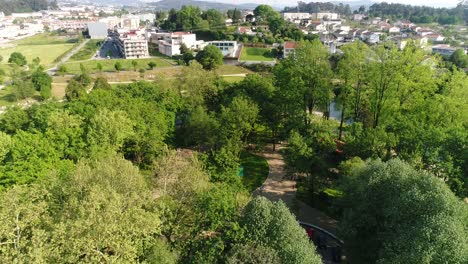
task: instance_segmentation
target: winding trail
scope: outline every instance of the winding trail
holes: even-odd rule
[[[272,201],[284,200],[285,203],[296,216],[299,221],[312,224],[322,228],[336,236],[338,222],[320,211],[296,199],[295,200],[296,190],[296,182],[288,178],[285,171],[285,163],[281,154],[269,150],[269,151],[257,154],[267,159],[269,167],[269,174],[263,185],[262,190],[259,188],[252,193],[256,196],[260,195],[265,197]]]

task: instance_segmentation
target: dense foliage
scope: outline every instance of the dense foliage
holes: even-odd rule
[[[4,15],[9,15],[12,13],[17,12],[15,13],[27,12],[45,10],[47,10],[48,5],[48,1],[46,0],[0,0],[0,10],[6,14]]]
[[[449,9],[447,8],[437,8],[425,6],[416,6],[393,3],[388,3],[385,2],[381,3],[376,3],[369,7],[369,14],[373,16],[386,17],[393,17],[396,19],[406,19],[416,23],[428,23],[437,22],[444,25],[447,24],[460,24],[467,20],[467,6],[461,3],[454,8]]]
[[[285,7],[283,11],[286,12],[304,12],[308,13],[327,12],[333,12],[338,13],[344,15],[350,15],[352,11],[348,3],[346,5],[342,3],[335,4],[331,2],[311,2],[307,3],[300,1],[299,1],[297,6],[295,7]]]
[[[468,259],[468,207],[455,197],[443,182],[426,173],[414,170],[411,166],[399,160],[395,159],[386,163],[379,161],[369,163],[366,167],[356,170],[352,176],[348,178],[345,188],[344,206],[345,210],[341,228],[346,247],[347,257],[351,263],[442,263],[448,260],[452,263],[466,263]]]

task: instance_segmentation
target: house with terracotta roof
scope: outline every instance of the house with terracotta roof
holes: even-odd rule
[[[295,50],[297,46],[297,42],[291,41],[285,41],[283,47],[283,58],[286,58],[290,56],[295,53]]]
[[[256,35],[256,33],[252,31],[253,30],[249,27],[239,27],[236,29],[236,33],[238,34],[255,35]]]

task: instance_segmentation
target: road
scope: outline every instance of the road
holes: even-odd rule
[[[81,43],[76,47],[72,50],[66,55],[57,63],[51,68],[47,70],[47,73],[51,76],[53,76],[57,70],[60,65],[66,62],[82,48],[88,43],[90,39],[87,39]]]
[[[324,230],[326,232],[321,232],[323,239],[329,233],[334,237],[336,237],[338,221],[331,218],[322,212],[302,202],[295,199],[297,189],[296,188],[296,182],[288,178],[284,169],[285,165],[282,155],[277,152],[269,151],[257,154],[267,159],[269,167],[269,174],[262,187],[253,192],[253,196],[263,196],[272,201],[282,200],[296,216],[299,221],[317,226]],[[336,263],[331,260],[330,249],[337,246],[335,240],[330,237],[326,241],[326,246],[325,246],[319,250],[323,258],[324,263]]]

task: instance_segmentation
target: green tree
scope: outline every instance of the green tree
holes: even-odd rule
[[[212,70],[223,64],[223,56],[221,52],[217,47],[212,45],[208,45],[201,51],[196,55],[196,60],[202,65],[205,70]]]
[[[131,63],[133,67],[134,71],[136,71],[138,64],[139,63],[135,60],[132,60]]]
[[[45,100],[51,97],[52,79],[48,74],[44,72],[39,69],[37,69],[31,76],[32,83],[34,84],[35,89],[41,93],[41,97]]]
[[[257,245],[252,243],[252,244],[239,245],[235,245],[231,250],[229,255],[226,261],[227,264],[280,264],[281,262],[276,251],[270,248],[261,245]]]
[[[122,70],[123,68],[122,64],[118,61],[114,64],[115,71],[116,70],[118,72]]]
[[[19,52],[12,52],[10,56],[8,62],[8,63],[12,63],[17,65],[19,66],[23,66],[27,64],[27,61],[24,55]]]
[[[346,184],[344,202],[345,209],[343,221],[341,221],[341,229],[345,244],[348,259],[352,263],[435,263],[444,262],[449,258],[451,263],[464,263],[468,260],[467,223],[468,210],[443,183],[433,176],[423,172],[417,171],[407,164],[399,160],[392,160],[386,163],[379,161],[371,162],[364,168],[356,171]]]
[[[156,63],[152,61],[151,60],[148,64],[148,67],[151,69],[149,70],[153,70],[156,66]]]
[[[125,140],[134,134],[133,123],[128,117],[126,113],[122,111],[112,111],[105,109],[101,109],[90,121],[88,134],[87,135],[88,142],[93,149],[109,151],[117,151],[122,147]]]
[[[0,55],[0,64],[3,60],[3,56]]]
[[[263,5],[258,5],[253,11],[255,16],[259,21],[260,22],[265,22],[267,23],[272,19],[280,17],[280,14],[271,7],[271,6],[261,4]]]
[[[67,69],[65,65],[62,64],[58,67],[57,72],[58,74],[63,76],[64,75],[67,73]]]
[[[81,97],[86,94],[86,88],[79,82],[74,79],[71,79],[68,84],[66,88],[65,95],[67,99],[68,100],[72,100]]]
[[[26,130],[29,120],[28,114],[23,110],[17,106],[15,106],[10,108],[3,114],[1,119],[0,120],[0,129],[4,132],[8,133],[9,134],[13,134],[17,132],[17,130]]]
[[[25,99],[31,97],[35,94],[35,90],[34,85],[30,80],[24,80],[17,79],[16,81],[15,79],[13,86],[14,88],[13,93],[15,97],[16,101],[17,100]]]
[[[96,66],[99,72],[102,72],[103,68],[103,67],[101,63],[97,63],[97,65]]]
[[[97,77],[94,83],[93,89],[106,89],[110,90],[112,88],[105,77]]]
[[[451,55],[450,60],[458,67],[464,69],[464,68],[468,68],[468,56],[463,49],[458,49]]]
[[[288,209],[282,201],[273,203],[262,197],[256,197],[245,207],[241,221],[242,225],[246,230],[246,237],[247,241],[270,248],[276,251],[282,263],[321,263],[321,258],[316,252],[313,246],[309,241],[306,234],[296,221],[295,217]]]

